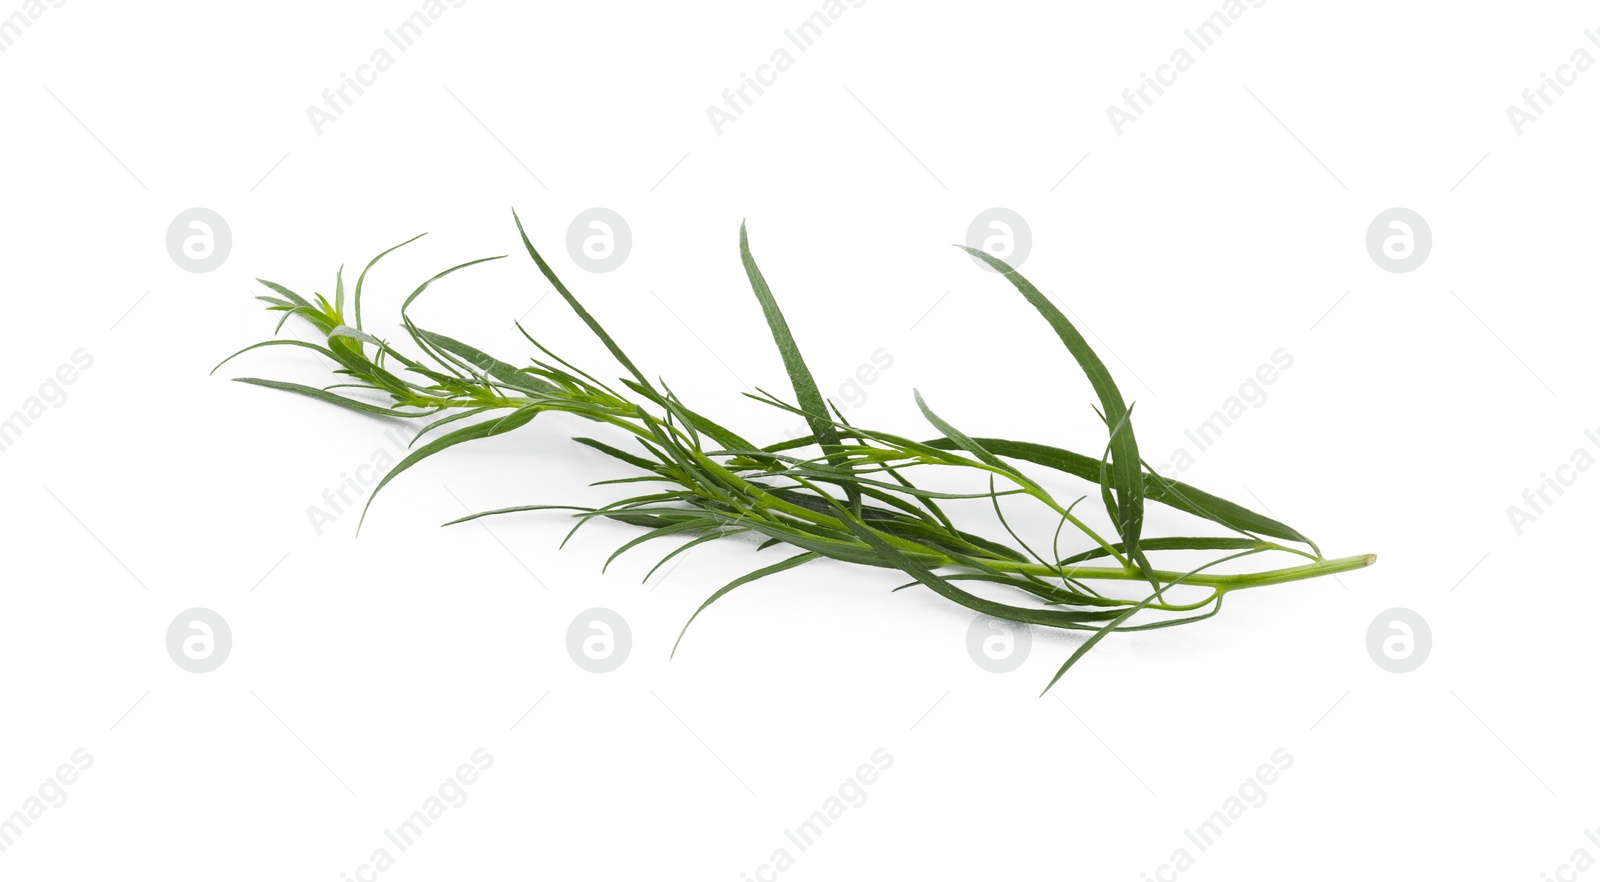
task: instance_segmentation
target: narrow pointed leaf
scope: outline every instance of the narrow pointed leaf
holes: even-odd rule
[[[1292,541],[1309,543],[1308,539],[1288,525],[1182,482],[1146,471],[1143,476],[1145,495],[1149,499],[1206,519],[1230,528]],[[1095,483],[1099,482],[1100,461],[1082,454],[1046,445],[992,438],[976,438],[975,441],[999,456],[1027,461],[1063,472]],[[958,446],[947,439],[936,439],[925,443],[932,447],[950,450]]]
[[[816,559],[821,555],[813,552],[806,552],[748,573],[736,579],[719,589],[700,605],[684,625],[668,658],[673,656],[689,626],[707,607],[736,588],[773,574],[797,567]]]
[[[405,412],[345,397],[316,388],[294,383],[247,377],[234,379],[237,382],[291,392],[360,412],[374,415],[407,418],[427,416],[427,412]]]
[[[833,464],[839,465],[839,435],[832,421],[827,418],[828,408],[804,359],[770,288],[750,252],[746,225],[740,224],[740,254],[747,276],[780,354],[801,410],[805,413],[810,429]],[[845,489],[853,509],[859,507],[859,493],[853,485],[846,484]]]
[[[525,248],[545,277],[581,319],[601,341],[622,366],[626,368],[639,383],[649,386],[648,381],[594,317],[577,300],[560,280],[531,243],[522,225],[519,217],[513,212],[514,220]]]
[[[1117,522],[1118,531],[1131,555],[1136,554],[1143,521],[1144,482],[1141,477],[1142,467],[1127,405],[1105,365],[1077,329],[1055,305],[1029,281],[1003,261],[982,250],[959,246],[1005,276],[1048,322],[1076,361],[1094,390],[1111,433],[1111,478],[1116,491],[1116,509],[1110,513]]]
[[[399,475],[427,457],[458,444],[505,433],[521,426],[532,420],[538,413],[537,408],[521,408],[502,418],[473,424],[446,434],[413,451],[387,472],[374,488],[363,508],[361,523],[378,493]]]
[[[353,295],[353,308],[355,325],[358,329],[362,328],[361,306],[364,281],[369,271],[384,257],[394,251],[423,237],[425,233],[413,237],[380,253],[371,260],[358,276]]]

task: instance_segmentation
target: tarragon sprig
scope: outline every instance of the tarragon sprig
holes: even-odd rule
[[[246,347],[230,357],[271,345],[307,348],[329,360],[342,381],[321,387],[250,377],[238,381],[296,393],[367,414],[427,421],[410,450],[378,483],[367,503],[403,472],[449,447],[515,430],[545,412],[564,412],[607,426],[632,450],[592,437],[573,439],[627,466],[633,474],[595,484],[648,484],[651,490],[594,507],[529,504],[476,513],[448,523],[533,511],[568,511],[578,527],[599,518],[646,529],[606,561],[655,538],[684,540],[655,566],[710,540],[741,534],[764,536],[760,549],[785,545],[793,554],[754,570],[710,594],[685,625],[733,589],[821,558],[891,569],[958,605],[994,618],[1090,634],[1060,668],[1046,690],[1106,635],[1194,623],[1216,615],[1231,591],[1334,574],[1371,565],[1375,555],[1328,558],[1304,535],[1271,517],[1155,473],[1140,458],[1131,412],[1104,363],[1060,310],[1012,267],[984,251],[964,249],[1002,274],[1055,332],[1094,390],[1109,439],[1100,457],[1035,443],[969,435],[942,419],[917,392],[915,403],[940,436],[924,442],[852,425],[823,398],[740,228],[740,256],[792,384],[795,404],[763,392],[749,397],[806,420],[807,436],[762,447],[687,406],[663,381],[651,381],[559,279],[515,219],[521,242],[539,270],[626,372],[614,388],[556,355],[517,325],[538,354],[517,365],[415,324],[407,310],[429,286],[452,273],[499,257],[468,261],[437,274],[413,290],[400,307],[400,321],[417,354],[408,355],[362,329],[361,298],[367,274],[390,249],[369,262],[357,279],[351,300],[353,326],[345,320],[346,293],[342,269],[336,276],[334,297],[308,299],[265,279],[268,309],[304,320],[322,336],[321,343],[278,337]],[[1100,535],[1076,509],[1083,498],[1065,504],[1020,468],[1020,462],[1078,478],[1092,486],[1110,519],[1112,535]],[[1025,500],[1041,506],[1059,521],[1049,555],[1042,555],[1011,528],[1002,504]],[[1146,502],[1159,503],[1220,526],[1231,535],[1148,537],[1143,531]],[[1010,541],[986,537],[958,525],[945,509],[976,499],[988,503]],[[920,487],[910,476],[953,469],[978,474],[988,482],[987,492],[957,493]],[[1302,563],[1245,572],[1220,572],[1218,565],[1259,554],[1295,555]],[[1222,551],[1221,556],[1192,570],[1157,566],[1153,554]],[[1062,557],[1061,534],[1069,525],[1087,547]],[[960,586],[984,582],[1014,599],[1001,603]],[[1167,595],[1177,585],[1203,589],[1198,600],[1179,601]],[[1140,597],[1120,596],[1117,585],[1145,585]]]

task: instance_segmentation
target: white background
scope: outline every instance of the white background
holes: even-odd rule
[[[94,361],[0,458],[5,558],[0,619],[0,814],[15,811],[80,747],[95,761],[0,857],[3,879],[354,879],[375,848],[479,747],[495,762],[382,878],[771,878],[774,849],[795,859],[778,878],[1405,879],[1564,879],[1596,816],[1591,624],[1600,608],[1585,553],[1600,510],[1600,473],[1585,473],[1519,536],[1506,511],[1600,430],[1594,399],[1597,72],[1585,73],[1519,136],[1505,112],[1600,27],[1592,6],[1268,2],[1246,11],[1136,122],[1117,135],[1105,114],[1219,4],[865,3],[845,13],[719,135],[706,114],[822,3],[464,4],[445,13],[319,136],[305,114],[420,4],[69,3],[44,10],[0,56],[5,301],[0,416],[11,413],[80,348]],[[1333,555],[1378,553],[1370,570],[1239,594],[1207,624],[1107,640],[1044,699],[1037,694],[1079,639],[1039,633],[1018,672],[987,674],[965,652],[969,613],[883,573],[820,562],[737,591],[706,613],[670,663],[670,641],[705,595],[769,558],[738,541],[703,546],[646,586],[649,550],[599,566],[634,529],[599,524],[558,551],[563,519],[540,514],[439,530],[466,507],[605,500],[615,464],[566,440],[591,428],[554,419],[431,461],[386,489],[357,540],[353,515],[315,533],[306,509],[389,442],[380,421],[226,379],[243,374],[326,383],[324,369],[286,348],[254,353],[208,377],[218,359],[271,333],[253,278],[331,294],[334,273],[418,232],[433,232],[373,272],[365,317],[388,334],[401,297],[436,270],[483,255],[514,255],[443,282],[416,306],[420,322],[514,360],[530,354],[511,325],[518,318],[570,359],[617,374],[518,248],[509,209],[637,362],[703,410],[763,440],[794,428],[739,393],[788,388],[736,256],[740,219],[822,386],[834,391],[879,349],[893,357],[851,419],[925,437],[911,389],[965,430],[1095,450],[1102,441],[1088,386],[1041,322],[1002,280],[949,247],[992,205],[1022,214],[1034,241],[1022,269],[1088,328],[1136,410],[1145,457],[1159,463],[1280,348],[1294,363],[1182,478],[1290,521]],[[564,649],[567,624],[589,607],[614,608],[632,625],[633,653],[615,674],[581,672]],[[219,211],[233,231],[232,254],[212,273],[187,273],[165,251],[168,223],[194,205]],[[232,654],[215,673],[188,674],[166,656],[168,622],[200,605],[232,624]],[[589,274],[565,252],[567,224],[593,205],[622,213],[635,242],[620,270]],[[1367,626],[1393,606],[1414,610],[1432,626],[1432,654],[1415,673],[1389,674],[1367,656]],[[1425,216],[1435,244],[1420,270],[1394,275],[1367,256],[1366,226],[1393,205]],[[894,763],[808,851],[783,838],[881,747]],[[1281,747],[1294,764],[1203,854],[1184,838]],[[1181,846],[1195,859],[1184,873],[1160,869]],[[1189,526],[1163,509],[1147,535]]]

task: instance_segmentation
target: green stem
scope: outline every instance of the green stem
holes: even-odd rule
[[[1251,573],[1231,574],[1195,574],[1183,580],[1183,584],[1198,585],[1220,588],[1227,591],[1296,581],[1360,569],[1376,562],[1376,554],[1367,554],[1334,559],[1323,559],[1312,563]],[[1117,568],[1099,568],[1073,567],[1064,569],[1065,575],[1072,578],[1089,579],[1145,581],[1142,574]],[[984,561],[997,570],[1038,575],[1061,575],[1061,571],[1053,568],[1002,560]],[[1162,581],[1174,581],[1184,574],[1171,571],[1155,570],[1154,575]]]

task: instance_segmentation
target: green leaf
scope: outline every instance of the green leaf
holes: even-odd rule
[[[655,539],[697,530],[704,530],[709,527],[717,525],[715,521],[710,522],[695,520],[687,520],[660,527],[627,541],[610,555],[602,566],[602,573],[606,572],[612,562],[632,548]]]
[[[409,306],[432,284],[449,275],[466,268],[483,263],[503,259],[508,255],[500,255],[475,259],[449,268],[434,275],[417,287],[403,302],[400,311],[403,318]]]
[[[809,370],[780,309],[750,250],[746,226],[740,223],[740,255],[749,281],[762,310],[789,377],[795,395],[813,434],[833,465],[840,465],[843,461],[840,455],[839,435],[833,423],[828,417],[828,408]],[[848,482],[844,487],[852,509],[858,509],[860,504],[859,491]]]
[[[615,447],[593,439],[584,437],[577,437],[572,440],[578,443],[644,470],[653,471],[660,471],[660,464],[626,452]]]
[[[444,335],[420,329],[418,333],[436,347],[459,357],[506,386],[524,392],[537,395],[560,395],[560,390],[552,384],[466,344]]]
[[[730,529],[720,528],[715,530],[709,529],[700,535],[667,554],[650,569],[641,580],[641,584],[645,583],[666,563],[675,557],[703,543],[746,531],[741,528]]]
[[[256,281],[279,294],[296,306],[304,308],[311,308],[311,304],[307,300],[296,293],[277,283],[258,278]]]
[[[444,426],[462,420],[477,416],[495,409],[491,406],[483,406],[481,407],[460,409],[454,413],[440,418],[429,424],[415,434],[406,446],[413,447],[425,436]]]
[[[517,514],[517,512],[544,511],[564,511],[591,512],[595,510],[580,506],[511,506],[504,509],[491,509],[485,512],[477,512],[440,523],[440,527],[453,527],[458,523],[464,523],[484,517],[493,517],[500,514]]]
[[[975,456],[984,463],[1003,472],[1026,487],[1032,488],[1037,486],[1013,467],[1001,460],[980,443],[969,437],[935,414],[928,406],[918,390],[914,390],[914,399],[925,418],[948,439],[951,444]]]
[[[692,424],[726,449],[735,450],[752,451],[750,456],[766,463],[776,463],[775,459],[754,453],[755,445],[738,434],[684,405],[674,397],[672,401],[675,409]]]
[[[358,276],[353,295],[353,306],[355,325],[358,329],[362,328],[361,303],[364,281],[368,273],[381,259],[394,251],[423,237],[426,233],[413,237],[380,253],[370,261]]]
[[[1245,551],[1233,555],[1229,555],[1196,568],[1171,581],[1168,585],[1158,588],[1156,592],[1115,617],[1083,643],[1060,668],[1041,693],[1041,696],[1049,691],[1074,664],[1110,633],[1119,629],[1121,625],[1134,615],[1148,607],[1154,601],[1162,597],[1165,588],[1169,588],[1181,583],[1190,577],[1214,565],[1256,552]],[[1223,592],[1217,592],[1216,599],[1219,609]],[[1152,623],[1157,626],[1178,624],[1176,622]]]
[[[846,526],[876,552],[890,566],[901,570],[945,598],[974,611],[1010,621],[1060,628],[1082,630],[1085,622],[1103,618],[1104,611],[1087,612],[1072,610],[1038,610],[1001,604],[963,591],[922,564],[885,541],[869,526],[853,519],[845,519]]]
[[[339,325],[328,332],[327,337],[331,340],[337,338],[348,338],[367,343],[383,348],[385,344],[376,338],[356,328],[345,325]]]
[[[407,418],[415,418],[430,415],[426,412],[406,412],[364,402],[327,392],[321,389],[293,383],[256,378],[235,378],[235,382],[292,392],[360,412],[374,415]]]
[[[466,442],[509,432],[531,421],[539,413],[537,408],[523,407],[502,418],[480,422],[455,430],[434,440],[410,453],[385,474],[374,488],[365,505],[357,528],[358,532],[373,501],[381,490],[402,473],[423,460],[447,448]]]
[[[1142,466],[1127,406],[1107,368],[1078,330],[1047,297],[1009,265],[984,251],[965,246],[958,246],[1005,276],[1052,327],[1088,379],[1099,401],[1111,435],[1111,479],[1116,491],[1116,509],[1110,512],[1130,556],[1137,557],[1143,518],[1144,483],[1141,477]]]
[[[1187,484],[1148,471],[1143,474],[1145,495],[1149,499],[1237,530],[1293,541],[1311,544],[1302,534],[1285,524]],[[1042,465],[1099,484],[1100,460],[1060,448],[1035,443],[978,437],[975,441],[997,455]],[[950,450],[958,446],[946,439],[936,439],[925,443],[932,447]]]
[[[562,283],[531,243],[516,212],[513,211],[514,220],[525,248],[545,277],[581,319],[601,341],[622,366],[626,368],[640,384],[648,386],[649,382],[593,316],[585,309]]]
[[[732,581],[715,592],[697,608],[682,628],[669,657],[675,656],[675,652],[688,628],[701,612],[714,602],[733,590],[741,586],[773,574],[797,567],[816,559],[821,555],[814,552],[806,552],[748,573]]]
[[[221,367],[240,355],[253,350],[273,346],[295,346],[310,349],[333,360],[339,360],[327,348],[308,342],[292,339],[273,339],[260,342],[244,347],[221,361],[209,373],[214,374]]]
[[[1150,595],[1144,600],[1122,612],[1094,633],[1078,647],[1060,668],[1041,692],[1041,696],[1048,692],[1077,661],[1108,635],[1113,632],[1124,622],[1156,600],[1162,595],[1159,591]]]
[[[1245,537],[1164,537],[1155,539],[1147,538],[1140,543],[1144,551],[1246,549],[1271,550],[1272,546],[1263,541]],[[1109,552],[1105,549],[1098,547],[1061,559],[1058,564],[1063,567],[1107,556]],[[1119,542],[1112,547],[1119,551],[1124,550]]]

